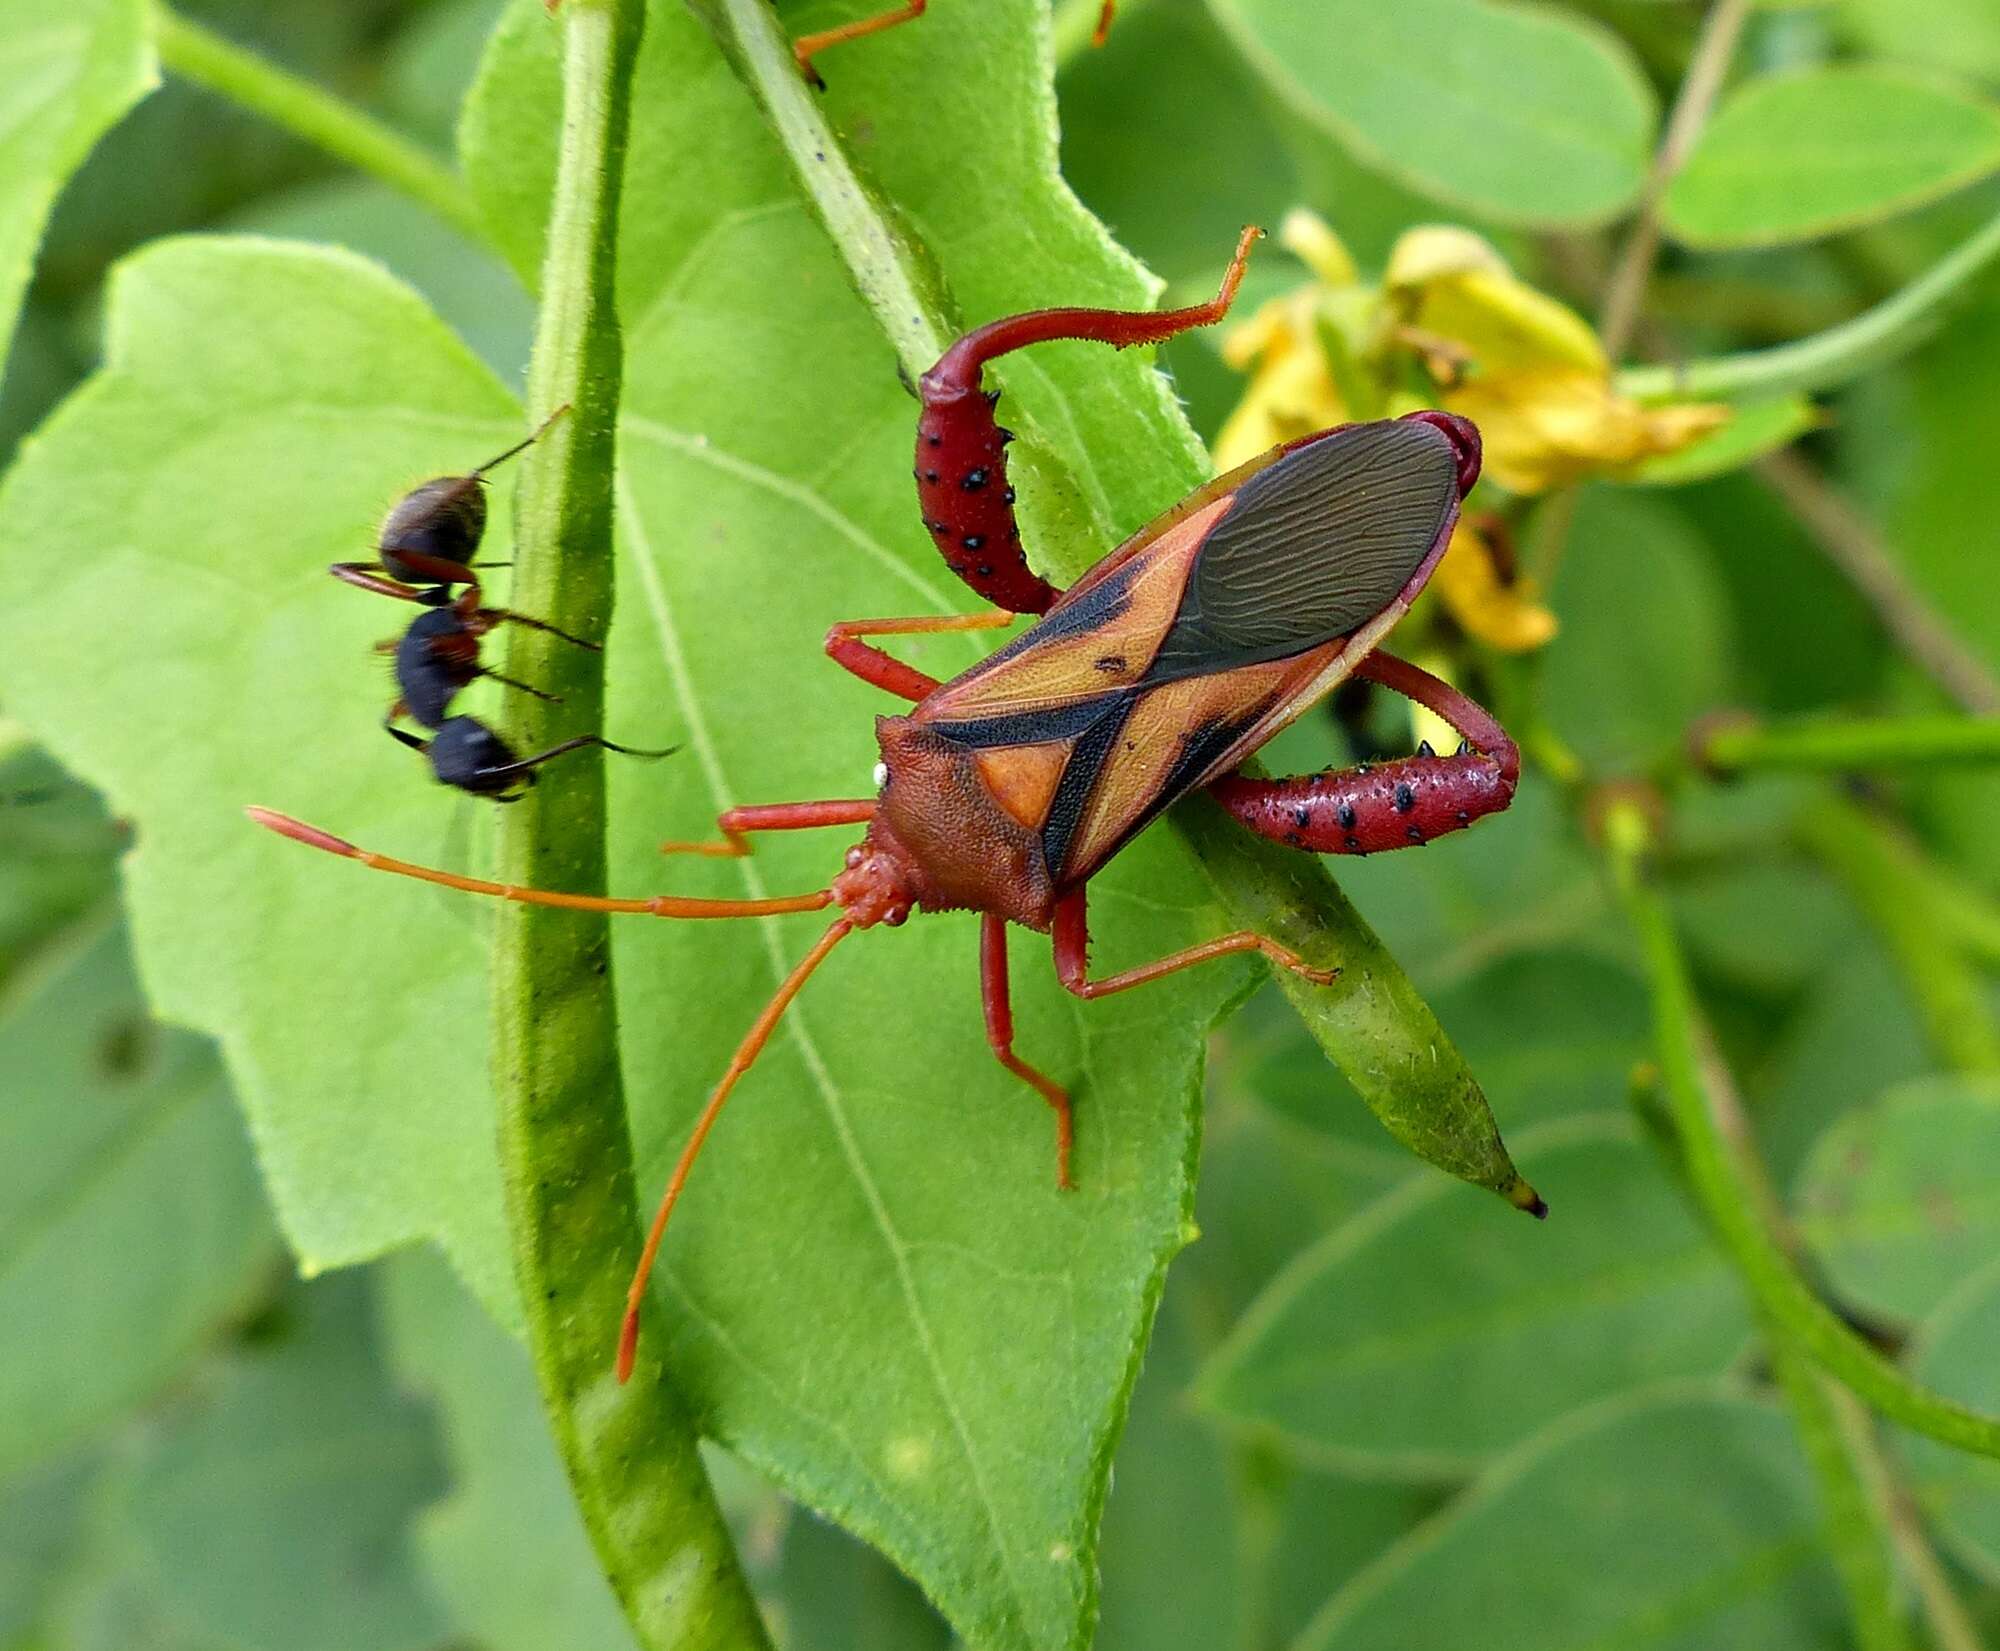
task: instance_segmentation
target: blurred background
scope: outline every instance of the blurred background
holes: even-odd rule
[[[2000,654],[2000,269],[1973,277],[1914,348],[1813,398],[1775,397],[1756,441],[1700,459],[1699,397],[1654,396],[1658,425],[1592,444],[1626,413],[1597,406],[1580,447],[1505,500],[1409,630],[1410,646],[1500,710],[1531,757],[1509,831],[1335,868],[1479,1073],[1529,1167],[1567,1159],[1564,1249],[1457,1217],[1479,1194],[1420,1168],[1389,1141],[1272,993],[1255,1000],[1214,1039],[1195,1244],[1172,1270],[1105,1516],[1102,1645],[1120,1651],[1605,1644],[1800,1651],[1857,1644],[1839,1577],[1840,1536],[1782,1410],[1744,1298],[1648,1137],[1648,993],[1590,828],[1605,783],[1635,785],[1666,821],[1661,872],[1742,1109],[1834,1300],[1938,1389],[2000,1409],[2000,788],[1976,766],[1709,778],[1683,756],[1700,718],[1987,712]],[[149,1018],[127,955],[116,876],[125,831],[0,711],[0,1614],[0,1648],[579,1649],[630,1643],[569,1508],[526,1362],[426,1254],[299,1283],[278,1243],[215,1049]],[[1362,334],[1420,376],[1383,381],[1422,400],[1454,383],[1453,340],[1499,313],[1555,350],[1550,299],[1595,319],[1624,244],[1614,228],[1523,229],[1501,195],[1584,183],[1481,179],[1392,118],[1281,72],[1286,7],[1133,0],[1105,52],[1071,54],[1060,83],[1065,171],[1088,206],[1180,296],[1211,287],[1242,221],[1290,228],[1255,268],[1235,325],[1164,352],[1197,427],[1213,441],[1341,416],[1341,352]],[[214,97],[170,78],[105,139],[60,197],[0,387],[0,462],[94,366],[106,269],[153,236],[217,228],[331,241],[376,257],[416,286],[509,383],[519,382],[533,309],[508,269],[418,207]],[[1733,225],[1684,198],[1618,358],[1672,364],[1821,334],[1901,292],[2000,213],[2000,157],[1972,131],[1968,160],[1855,221]],[[191,0],[185,11],[444,151],[498,0]],[[795,1648],[947,1647],[952,1636],[892,1569],[718,1454],[715,1466],[759,1594]],[[1735,52],[1734,78],[1893,62],[2000,123],[2000,10],[1985,1],[1847,0],[1753,10]],[[1954,1651],[2000,1636],[2000,1473],[1885,1432],[1868,1450],[1893,1488],[1880,1503],[1927,1641]],[[1602,25],[1618,63],[1669,103],[1697,46],[1704,9],[1672,0],[1596,0],[1552,9]],[[1328,728],[1360,759],[1426,737],[1396,704],[1347,695],[1298,747],[1301,767],[1323,762]],[[179,1210],[186,1239],[168,1264],[134,1267],[135,1207]],[[1427,274],[1408,230],[1440,223],[1484,238]],[[1930,139],[1885,112],[1881,153],[1916,155]],[[1484,270],[1484,311],[1449,283]],[[116,647],[116,622],[76,645]]]

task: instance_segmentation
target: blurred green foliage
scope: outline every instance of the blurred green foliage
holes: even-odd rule
[[[308,861],[282,874],[329,890],[313,999],[254,998],[278,902],[253,885],[227,910],[178,874],[131,942],[118,880],[160,883],[162,838],[203,809],[228,834],[246,774],[303,775],[331,824],[375,806],[462,859],[474,830],[372,731],[364,645],[398,617],[335,600],[310,569],[363,546],[372,514],[409,481],[502,443],[531,327],[536,240],[523,212],[496,217],[504,258],[287,135],[174,78],[148,94],[137,6],[0,4],[0,125],[0,306],[36,244],[0,392],[1,457],[92,373],[111,266],[156,237],[190,230],[318,242],[385,264],[446,323],[338,258],[227,243],[152,253],[150,268],[208,271],[190,287],[269,357],[271,395],[217,429],[270,485],[217,499],[167,462],[224,333],[152,328],[184,357],[142,397],[96,379],[122,424],[46,494],[8,486],[5,588],[80,590],[0,663],[0,711],[65,697],[98,726],[36,747],[62,715],[0,725],[0,1502],[0,1648],[611,1648],[629,1639],[569,1500],[525,1356],[496,1323],[509,1288],[491,1232],[424,1249],[306,1283],[290,1279],[256,1172],[287,1178],[291,1243],[306,1256],[368,1254],[488,1195],[441,1174],[483,1130],[483,1085],[452,1082],[480,1040],[476,991],[431,988],[482,936],[478,914]],[[1668,822],[1659,871],[1711,1025],[1812,1277],[1853,1323],[1943,1394],[2000,1411],[2000,1075],[1988,1069],[2000,955],[2000,780],[1991,768],[1708,781],[1681,760],[1690,724],[1725,706],[1776,718],[1947,709],[1880,590],[1866,597],[1767,472],[1738,469],[1583,490],[1547,598],[1563,629],[1539,656],[1496,657],[1430,613],[1412,631],[1523,735],[1532,769],[1513,810],[1463,839],[1336,869],[1469,1060],[1554,1216],[1546,1229],[1409,1163],[1270,990],[1214,1037],[1194,1220],[1202,1235],[1171,1271],[1104,1508],[1101,1645],[1117,1651],[1632,1646],[1785,1650],[1886,1642],[1842,1594],[1856,1531],[1828,1512],[1741,1284],[1691,1208],[1645,1095],[1651,1007],[1592,838],[1598,787],[1645,784]],[[1372,272],[1410,225],[1464,223],[1586,314],[1601,293],[1703,20],[1694,3],[1332,5],[1304,0],[1130,0],[1106,51],[1072,57],[1059,79],[1063,169],[1090,211],[1176,291],[1210,284],[1238,224],[1312,206]],[[1752,12],[1717,114],[1664,203],[1667,243],[1631,356],[1660,361],[1785,343],[1895,294],[1999,211],[2000,29],[1980,0],[1829,0]],[[793,440],[759,387],[792,358],[812,414],[844,431],[785,485],[915,521],[900,467],[910,414],[823,246],[771,166],[763,215],[661,160],[627,200],[653,266],[640,411],[693,432],[636,450],[624,507],[660,543],[700,524],[673,600],[749,616],[689,649],[793,648],[833,618],[910,599],[874,565],[828,557],[775,585],[729,547],[789,530],[768,489],[706,472],[709,434]],[[1911,355],[1769,422],[1920,603],[1993,671],[1999,654],[2000,273],[1985,272]],[[187,11],[443,152],[502,0],[214,0]],[[719,1450],[711,1461],[758,1597],[787,1648],[943,1651],[953,1632],[889,1564]],[[1980,1623],[2000,1623],[2000,1467],[1880,1430],[1898,1520],[1912,1642],[1966,1651],[1939,1587]],[[712,1352],[710,1422],[769,1458],[769,1417],[910,1328],[880,1303],[839,1299],[802,1258],[754,1330],[790,1361],[779,1401]],[[230,665],[231,608],[168,627],[116,549],[118,522],[138,514],[272,566],[307,644]],[[1013,90],[967,65],[877,126],[868,107],[951,50],[954,0],[941,0],[876,69],[828,58],[843,134],[909,194],[938,187],[896,134]],[[765,965],[746,935],[678,1001],[647,1001],[628,1070],[690,1102]],[[1105,1477],[1059,1403],[1077,1367],[999,1371],[975,1400],[1025,1453],[1006,1472],[1051,1501],[1093,1507]],[[1141,1141],[1171,1157],[1184,1075],[1134,999],[1130,1019],[1093,1015],[1088,1055]],[[999,1189],[1044,1171],[1040,1122],[999,1082],[936,1096],[932,1129]],[[487,201],[546,189],[534,71],[493,59],[471,157]],[[961,995],[915,1004],[872,1082],[907,1092],[978,1037]],[[1380,703],[1307,719],[1270,756],[1300,769],[1407,742],[1408,721]],[[740,1178],[712,1180],[710,1221],[748,1232],[801,1148],[745,1118]],[[1212,435],[1242,390],[1205,335],[1163,351],[1198,429]],[[315,441],[308,486],[282,405],[319,384],[375,379]],[[827,761],[749,686],[766,790]],[[662,836],[709,811],[688,767],[642,780]],[[990,238],[991,308],[1035,248],[1005,219],[930,234]],[[805,1488],[818,1513],[857,1521],[879,1450]],[[408,1018],[392,1028],[329,1005],[353,979],[396,982]],[[379,364],[341,345],[342,301],[359,337],[408,309],[407,355]],[[963,1279],[960,1313],[1017,1314],[1029,1342],[1040,1296]],[[1188,920],[1144,905],[1161,846],[1128,867],[1120,933]],[[699,81],[713,133],[750,132],[755,121],[719,65]],[[327,1097],[366,1088],[394,1125],[356,1149]],[[201,950],[229,951],[237,1001],[192,994]],[[889,1380],[848,1425],[893,1439],[904,1399]],[[1260,256],[1245,306],[1305,279],[1276,249]],[[918,1583],[959,1603],[999,1584],[911,1564]],[[859,15],[852,0],[780,6],[791,30]],[[915,1160],[892,1176],[906,1198],[959,1196]],[[1051,1005],[1026,1020],[1041,1045],[1084,1034]],[[147,764],[112,820],[88,789]],[[219,1046],[148,1017],[146,1004],[223,1031]],[[858,1074],[872,1023],[831,1034]],[[1828,821],[1867,837],[1873,856],[1829,848]],[[613,716],[659,714],[635,676]],[[704,237],[691,291],[666,261]],[[865,765],[866,696],[854,695],[852,764]],[[509,25],[530,58],[538,3]],[[183,834],[183,866],[224,853]]]

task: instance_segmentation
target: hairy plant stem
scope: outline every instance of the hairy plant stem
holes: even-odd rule
[[[603,916],[504,904],[496,917],[494,1065],[508,1213],[531,1350],[559,1449],[596,1551],[641,1644],[653,1651],[743,1651],[768,1644],[700,1457],[690,1417],[656,1360],[644,1359],[629,1387],[615,1382],[613,1360],[625,1288],[638,1254],[640,1228],[619,1066],[607,920]],[[612,484],[623,349],[614,302],[619,196],[644,0],[569,0],[554,22],[564,33],[564,119],[527,396],[533,423],[568,408],[522,461],[512,601],[572,633],[601,642],[612,610]],[[499,815],[498,873],[511,883],[599,893],[605,886],[605,810],[602,754],[582,751],[549,768],[524,800]],[[526,627],[509,627],[507,672],[562,694],[560,711],[529,700],[517,724],[529,751],[603,723],[603,657]]]
[[[476,242],[485,245],[488,231],[471,196],[455,172],[443,161],[368,114],[301,77],[268,62],[159,2],[152,9],[154,39],[166,69],[259,115],[327,153],[411,197]]]
[[[1731,1141],[1720,1124],[1702,1067],[1700,1022],[1686,965],[1665,904],[1649,876],[1653,826],[1638,803],[1620,799],[1607,808],[1602,832],[1612,871],[1641,945],[1653,1003],[1655,1042],[1661,1082],[1695,1194],[1711,1227],[1734,1264],[1760,1313],[1821,1367],[1884,1416],[1959,1450],[2000,1458],[2000,1419],[1970,1409],[1917,1384],[1846,1325],[1800,1274],[1770,1216],[1769,1197],[1747,1139]]]
[[[1860,315],[1807,338],[1771,348],[1669,365],[1628,367],[1616,375],[1615,388],[1641,402],[1681,398],[1762,399],[1832,389],[1902,355],[1922,341],[1937,322],[1939,309],[2000,254],[2000,215],[1996,217],[1916,280]]]
[[[1539,1210],[1541,1201],[1507,1156],[1482,1092],[1421,995],[1317,859],[1251,838],[1211,804],[1197,798],[1174,809],[1171,823],[1194,852],[1236,923],[1271,935],[1318,963],[1336,963],[1345,971],[1333,987],[1317,988],[1280,969],[1278,981],[1311,1032],[1389,1129],[1423,1157],[1527,1210]],[[759,104],[791,163],[796,179],[912,382],[929,369],[962,329],[929,254],[852,162],[816,97],[797,72],[789,43],[766,0],[690,0]],[[1063,581],[1081,574],[1109,545],[1080,542],[1047,548],[1053,573]],[[1053,473],[1062,461],[1021,444],[1014,453]],[[1083,491],[1064,477],[1071,497]]]

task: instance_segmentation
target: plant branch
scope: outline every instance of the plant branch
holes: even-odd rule
[[[2000,716],[1967,717],[1939,715],[1861,719],[1814,718],[1768,725],[1748,715],[1722,714],[1709,720],[1690,737],[1691,755],[1700,766],[1722,774],[1775,769],[1833,772],[1861,769],[1896,769],[1943,764],[1956,766],[2000,761]]]
[[[2000,215],[1903,289],[1856,317],[1810,337],[1770,348],[1670,365],[1629,367],[1615,375],[1618,392],[1644,402],[1694,398],[1762,399],[1831,389],[1901,356],[1922,341],[1936,324],[1940,307],[2000,254]]]
[[[1832,562],[1865,598],[1895,643],[1938,687],[1964,709],[1977,714],[2000,713],[2000,682],[1916,587],[1865,516],[1800,455],[1783,451],[1767,455],[1754,466],[1756,474],[1781,499]]]
[[[266,61],[159,2],[152,10],[154,34],[161,60],[170,71],[257,114],[325,152],[413,198],[480,245],[487,244],[487,229],[470,194],[451,167],[375,118],[303,78]]]
[[[1630,343],[1656,262],[1660,240],[1659,207],[1666,190],[1687,159],[1719,93],[1752,6],[1752,0],[1713,0],[1680,87],[1664,134],[1652,164],[1636,218],[1604,293],[1598,328],[1607,357],[1615,361]]]
[[[1827,797],[1803,809],[1794,827],[1800,841],[1847,893],[1895,960],[1938,1060],[1950,1070],[1967,1073],[2000,1073],[2000,1033],[1988,1008],[1985,982],[1950,939],[1949,925],[1939,910],[1938,893],[1915,849],[1865,810],[1839,798]],[[2000,734],[2000,718],[1990,725]]]
[[[647,1651],[745,1651],[768,1644],[702,1463],[691,1418],[655,1360],[621,1390],[612,1367],[625,1288],[638,1254],[640,1229],[621,1081],[606,918],[507,903],[496,914],[494,1066],[508,1212],[531,1350],[557,1444],[603,1568]],[[569,407],[522,463],[512,598],[521,608],[588,639],[603,640],[612,600],[612,490],[623,351],[614,301],[619,197],[627,137],[631,78],[644,18],[644,0],[569,0],[558,21],[564,37],[564,117],[528,394],[533,421]],[[515,884],[601,892],[605,885],[605,810],[602,754],[591,750],[555,763],[498,824],[498,873]],[[508,674],[561,692],[561,718],[539,699],[523,706],[518,724],[530,750],[603,722],[603,657],[526,627],[508,627]]]
[[[1774,1369],[1790,1407],[1806,1457],[1817,1481],[1829,1548],[1846,1595],[1858,1651],[1907,1651],[1914,1643],[1908,1623],[1898,1605],[1894,1539],[1889,1510],[1896,1494],[1869,1415],[1848,1391],[1822,1372],[1781,1330],[1767,1324]]]
[[[1315,988],[1280,970],[1281,985],[1315,1037],[1387,1127],[1421,1156],[1530,1210],[1541,1205],[1506,1153],[1479,1087],[1420,994],[1315,858],[1253,839],[1199,798],[1175,808],[1169,819],[1202,864],[1236,922],[1272,935],[1319,963],[1338,963],[1346,973],[1331,988]],[[929,369],[962,328],[928,253],[852,163],[816,97],[798,73],[787,41],[766,0],[689,0],[766,115],[808,200],[912,383]],[[1022,442],[1013,453],[1068,498],[1084,494],[1057,457]],[[1107,547],[1084,539],[1049,548],[1054,575],[1077,576]],[[1162,492],[1186,481],[1172,455],[1162,455]]]
[[[1650,880],[1651,824],[1638,804],[1619,799],[1605,815],[1604,838],[1612,869],[1640,943],[1651,990],[1660,1076],[1695,1192],[1707,1219],[1764,1316],[1823,1368],[1886,1417],[1957,1449],[2000,1458],[2000,1418],[1979,1413],[1919,1385],[1852,1331],[1802,1278],[1772,1227],[1754,1176],[1745,1173],[1742,1157],[1748,1143],[1730,1144],[1719,1126],[1698,1056],[1698,1015],[1685,961],[1664,902]]]

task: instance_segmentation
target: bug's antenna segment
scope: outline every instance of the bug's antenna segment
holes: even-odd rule
[[[619,899],[530,888],[460,875],[410,863],[364,849],[309,824],[265,807],[251,806],[244,811],[256,823],[283,836],[369,867],[467,892],[534,905],[613,914],[635,914],[688,919],[713,919],[778,915],[823,910],[834,902],[831,889],[802,895],[752,900],[715,900],[662,895],[641,899]]]
[[[570,405],[566,402],[553,411],[528,437],[468,473],[475,477],[483,476],[534,444],[552,427],[554,423],[570,411]]]
[[[655,1215],[632,1279],[618,1342],[616,1373],[621,1384],[630,1379],[635,1359],[643,1296],[670,1218],[693,1165],[731,1092],[763,1049],[786,1009],[821,963],[855,927],[850,918],[837,918],[779,987],[744,1038],[695,1125],[672,1174]]]
[[[1093,47],[1100,48],[1106,44],[1115,14],[1117,0],[1103,0],[1098,21],[1094,29],[1091,42]]]

